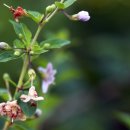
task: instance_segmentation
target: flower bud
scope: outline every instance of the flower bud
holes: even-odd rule
[[[23,36],[20,32],[19,37],[21,40],[23,37]]]
[[[12,48],[8,45],[8,44],[4,42],[0,42],[0,50],[8,50]]]
[[[16,50],[14,53],[15,56],[20,56],[21,52],[22,51]]]
[[[49,13],[55,10],[56,6],[57,5],[53,4],[47,7],[46,8],[46,12]]]
[[[7,73],[6,72],[3,76],[4,81],[5,80],[9,80],[10,78],[9,74]]]
[[[42,110],[37,108],[35,114],[33,115],[37,118],[41,116],[42,114]]]
[[[33,69],[29,69],[28,74],[30,79],[33,80],[35,79],[36,75],[35,71]]]
[[[50,49],[50,43],[45,43],[43,47],[45,48],[43,49]]]
[[[80,11],[78,14],[72,15],[72,19],[75,20],[77,20],[85,22],[89,20],[90,18],[89,13],[86,11]]]

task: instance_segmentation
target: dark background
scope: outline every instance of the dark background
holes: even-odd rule
[[[49,22],[42,32],[38,40],[45,39],[49,37],[58,37],[68,39],[72,41],[72,44],[62,49],[52,51],[49,53],[43,54],[41,57],[34,61],[34,66],[46,65],[48,61],[52,62],[58,71],[56,81],[56,85],[52,87],[49,92],[45,97],[46,99],[44,105],[42,104],[43,115],[41,119],[33,122],[27,122],[33,126],[30,130],[34,130],[38,129],[45,130],[128,130],[130,127],[130,86],[130,0],[78,0],[73,6],[66,10],[69,14],[73,14],[77,13],[81,10],[85,10],[89,11],[91,17],[90,21],[85,23],[81,22],[74,22],[67,19],[63,14],[59,14]],[[28,10],[44,11],[46,6],[54,2],[53,0],[2,0],[0,3],[0,41],[5,41],[11,45],[16,36],[11,24],[7,21],[13,17],[7,8],[2,5],[5,3],[16,7],[19,5]],[[2,76],[4,72],[8,72],[11,76],[13,80],[17,82],[22,64],[21,60],[17,60],[6,63],[0,63],[0,83],[3,88],[4,86]],[[32,31],[34,33],[37,27],[33,21],[25,18],[20,21],[25,22]],[[40,92],[40,86],[36,87]]]

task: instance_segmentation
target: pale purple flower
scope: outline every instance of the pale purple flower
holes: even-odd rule
[[[43,75],[42,86],[42,91],[43,93],[47,93],[49,86],[54,83],[55,78],[56,70],[53,69],[53,65],[50,63],[49,62],[46,68],[40,67],[38,69],[40,73],[41,71],[42,77]]]
[[[44,100],[44,98],[42,97],[38,97],[36,90],[35,92],[35,88],[36,87],[32,86],[31,87],[29,90],[28,95],[22,94],[20,98],[22,101],[26,103],[26,102],[33,101],[37,101]]]
[[[90,17],[88,12],[86,11],[81,11],[77,14],[73,16],[78,20],[85,22],[91,19],[90,18]]]

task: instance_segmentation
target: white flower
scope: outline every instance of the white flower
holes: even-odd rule
[[[42,85],[42,89],[43,93],[47,93],[49,86],[54,83],[55,78],[56,70],[53,69],[53,65],[50,63],[49,62],[46,68],[39,67],[39,69],[38,67],[39,73],[40,71],[43,76]]]
[[[22,94],[20,98],[23,102],[29,102],[30,100],[37,101],[44,100],[44,98],[42,97],[38,97],[36,90],[35,92],[35,87],[33,85],[29,90],[28,95]]]

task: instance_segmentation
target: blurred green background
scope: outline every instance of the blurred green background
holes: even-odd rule
[[[89,11],[91,17],[90,21],[86,23],[80,22],[74,22],[69,20],[62,14],[57,14],[47,25],[42,32],[38,40],[45,39],[49,37],[58,37],[68,39],[72,41],[71,45],[59,50],[55,50],[45,54],[33,62],[34,66],[45,65],[50,61],[52,62],[57,70],[56,85],[52,87],[49,92],[45,97],[44,104],[38,104],[42,107],[43,113],[41,118],[34,121],[29,121],[25,126],[25,123],[22,124],[29,130],[101,130],[126,130],[130,129],[130,79],[130,0],[78,0],[73,6],[66,10],[70,14],[75,14],[81,10],[85,10]],[[44,11],[46,6],[54,2],[54,0],[0,0],[0,41],[5,41],[11,45],[16,36],[11,24],[8,22],[12,17],[11,13],[3,5],[3,3],[16,7],[20,5],[24,8],[29,10]],[[6,63],[0,63],[0,85],[4,88],[4,83],[2,77],[3,73],[9,72],[13,80],[17,81],[22,64],[21,60],[17,60]],[[25,22],[32,31],[34,33],[36,29],[35,23],[25,18],[20,21]],[[37,86],[37,90],[41,91],[40,85]],[[23,129],[17,126],[17,130]],[[31,129],[27,127],[32,126]]]

